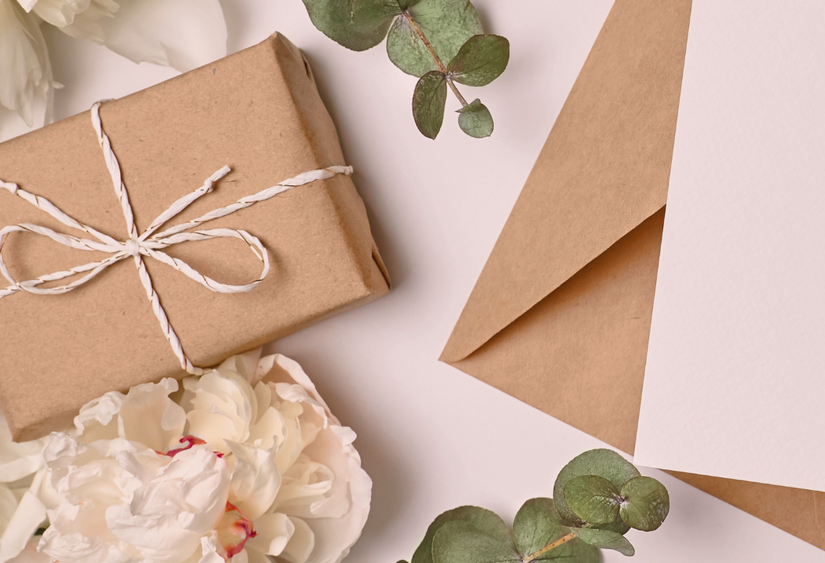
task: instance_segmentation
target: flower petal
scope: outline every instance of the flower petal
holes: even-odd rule
[[[0,82],[0,105],[18,113],[30,128],[34,125],[41,126],[51,118],[51,109],[53,90],[52,74],[45,42],[35,15],[26,13],[16,1],[0,0],[0,66],[3,70],[3,78]]]
[[[49,439],[48,437],[32,441],[18,443],[13,441],[5,417],[0,412],[0,482],[6,483],[16,481],[36,472],[43,466],[42,454]]]
[[[188,433],[204,440],[217,451],[227,454],[231,451],[225,441],[245,442],[249,436],[250,423],[257,418],[258,407],[255,392],[245,378],[231,370],[213,370],[198,378],[186,378],[184,384],[188,399],[184,404],[187,411],[186,416],[189,424]]]
[[[118,437],[118,423],[117,416],[121,410],[125,397],[122,393],[114,391],[107,393],[83,406],[74,420],[75,426],[82,435],[84,442],[89,443],[102,439],[113,439]]]
[[[189,561],[195,560],[198,563],[224,563],[224,559],[218,552],[217,532],[213,532],[206,535],[201,538],[201,544],[202,548],[200,557],[194,556]]]
[[[0,538],[0,563],[5,563],[17,556],[24,550],[28,542],[40,524],[46,520],[46,508],[36,496],[46,472],[41,472],[35,479],[30,488],[22,497]]]
[[[37,550],[37,548],[40,538],[38,537],[32,537],[27,544],[23,551],[19,555],[8,561],[8,563],[54,563],[54,559],[48,555]]]
[[[295,525],[289,517],[284,514],[276,513],[270,513],[257,518],[254,523],[257,536],[249,540],[247,544],[247,550],[264,555],[279,556],[284,550],[295,532]]]
[[[309,558],[314,555],[316,544],[316,536],[313,530],[306,522],[299,518],[292,518],[291,516],[290,520],[294,526],[295,530],[287,546],[279,556],[290,563],[306,563],[311,560],[316,560],[316,557]]]
[[[164,451],[179,439],[183,433],[186,420],[185,412],[181,407],[169,398],[170,394],[178,390],[178,382],[167,377],[157,384],[144,384],[132,387],[123,401],[119,415],[119,434],[122,438],[142,444],[157,451]]]
[[[71,37],[88,39],[100,43],[104,42],[105,36],[99,22],[106,18],[113,18],[115,13],[119,11],[119,5],[113,0],[39,0],[34,9],[35,13],[49,23],[56,26]]]
[[[231,480],[231,502],[239,507],[248,518],[254,520],[266,512],[272,505],[281,486],[281,476],[275,465],[274,448],[269,450],[229,441],[228,444],[235,457],[235,465]]]
[[[73,22],[76,15],[89,8],[91,0],[37,0],[32,8],[35,13],[46,22],[57,27],[65,27]]]
[[[122,2],[116,17],[100,20],[99,24],[105,36],[104,44],[113,51],[136,62],[149,62],[173,67],[183,72],[211,62],[226,55],[227,30],[219,0],[130,0]]]

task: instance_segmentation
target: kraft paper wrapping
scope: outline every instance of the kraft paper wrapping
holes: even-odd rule
[[[277,33],[262,44],[122,99],[105,103],[101,109],[102,122],[118,158],[140,232],[176,199],[195,190],[219,168],[227,164],[233,171],[168,226],[181,223],[308,171],[345,163],[333,123],[317,92],[310,68],[297,48]],[[209,228],[243,229],[258,237],[269,251],[273,269],[260,286],[246,294],[215,294],[162,263],[145,260],[155,288],[187,355],[196,366],[209,366],[385,294],[389,288],[388,278],[372,238],[364,206],[349,176],[340,176],[303,186],[208,224]],[[35,295],[21,292],[0,300],[0,404],[16,440],[32,439],[68,425],[82,405],[101,394],[168,377],[185,375],[164,336],[130,259],[118,264],[76,290],[63,295]],[[126,239],[125,222],[87,112],[0,145],[0,178],[48,199],[71,216],[119,240]],[[261,264],[242,241],[224,239],[180,244],[167,252],[222,283],[246,284],[257,278]],[[15,279],[24,280],[102,259],[105,255],[68,249],[40,236],[11,234],[2,253]],[[0,195],[0,226],[29,222],[65,233],[84,237],[4,190]]]
[[[647,350],[692,0],[617,0],[563,108],[440,359],[631,455],[634,449]],[[678,478],[825,550],[825,530],[816,515],[825,510],[825,493],[681,473]]]

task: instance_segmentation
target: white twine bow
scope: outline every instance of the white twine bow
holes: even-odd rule
[[[175,217],[200,197],[212,191],[215,183],[231,171],[227,165],[210,176],[200,188],[178,200],[152,222],[142,234],[138,234],[128,194],[122,180],[121,170],[107,135],[103,132],[98,102],[91,109],[92,123],[125,218],[128,238],[123,241],[119,241],[69,216],[48,200],[25,191],[13,183],[0,182],[0,187],[19,197],[68,226],[85,232],[96,240],[63,234],[39,225],[28,223],[8,226],[0,229],[0,272],[12,285],[0,291],[0,299],[21,291],[37,294],[52,295],[67,293],[83,285],[111,266],[130,257],[134,258],[141,282],[163,331],[183,369],[194,375],[201,375],[205,370],[193,365],[184,352],[180,340],[168,320],[144,263],[143,257],[151,257],[170,266],[212,291],[223,293],[247,292],[257,287],[268,274],[270,267],[268,252],[260,240],[246,231],[223,228],[189,231],[194,227],[272,198],[293,188],[342,174],[350,175],[353,168],[346,166],[335,166],[304,173],[250,196],[245,197],[228,206],[214,210],[198,218],[155,234],[158,229]],[[222,284],[200,273],[183,261],[169,256],[161,250],[184,242],[208,240],[217,238],[237,238],[245,242],[262,263],[262,270],[258,278],[249,284],[239,285]],[[21,282],[14,279],[2,258],[2,249],[7,236],[14,232],[28,232],[47,237],[65,246],[86,251],[97,251],[111,254],[106,259]],[[58,287],[40,288],[42,284],[85,273],[80,279]]]

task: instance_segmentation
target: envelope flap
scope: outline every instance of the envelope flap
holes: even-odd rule
[[[446,346],[441,359],[448,362],[462,360],[535,305],[599,255],[665,205],[690,16],[691,0],[617,0],[597,39]]]

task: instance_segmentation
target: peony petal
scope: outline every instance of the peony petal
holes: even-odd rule
[[[316,536],[313,530],[306,522],[299,518],[289,518],[294,526],[295,531],[287,546],[279,556],[290,563],[306,563],[311,560],[316,561],[315,557],[309,558],[314,555],[316,544]]]
[[[147,62],[170,66],[184,72],[226,56],[227,30],[219,0],[128,0],[121,3],[116,17],[98,21],[105,36],[104,44],[113,51],[136,62]]]
[[[352,546],[360,536],[369,514],[372,484],[367,474],[362,470],[356,453],[348,458],[350,481],[349,497],[351,502],[351,509],[346,515],[340,518],[326,518],[314,519],[305,521],[315,534],[315,548],[306,563],[339,563],[349,552]]]
[[[251,383],[256,383],[258,382],[269,373],[271,372],[275,364],[276,360],[276,355],[271,355],[260,358],[258,362],[255,375]]]
[[[50,24],[59,27],[64,27],[72,24],[77,14],[89,8],[91,0],[38,0],[33,6],[33,10],[41,19]]]
[[[309,377],[298,363],[291,359],[279,354],[275,355],[275,361],[283,370],[287,372],[294,382],[304,388],[318,404],[324,408],[328,416],[332,417],[331,411],[319,393]],[[334,422],[338,423],[337,418]]]
[[[121,409],[126,396],[118,392],[110,392],[90,402],[83,406],[74,420],[74,424],[83,437],[83,441],[87,443],[102,439],[113,439],[118,437],[118,423],[117,416]]]
[[[11,520],[18,505],[18,499],[6,485],[0,485],[0,534],[2,534]]]
[[[248,563],[271,563],[273,559],[271,559],[261,552],[257,551],[248,548],[244,550],[244,553],[247,557]],[[231,563],[235,563],[234,561]]]
[[[221,371],[213,370],[198,378],[186,378],[184,384],[188,398],[187,405],[188,433],[204,440],[221,453],[228,454],[230,451],[226,441],[244,442],[248,440],[251,422],[257,419],[258,406],[255,392],[245,378],[233,371],[226,369]]]
[[[254,522],[255,529],[257,536],[249,540],[247,544],[247,550],[251,553],[259,553],[263,555],[279,556],[284,550],[295,532],[295,525],[291,519],[284,514],[278,513],[270,513],[257,518]]]
[[[115,13],[119,11],[119,5],[113,0],[39,0],[34,9],[35,13],[48,22],[60,28],[63,32],[72,37],[89,39],[98,43],[103,43],[105,36],[99,22],[106,18],[113,18]]]
[[[0,539],[0,563],[5,563],[19,555],[25,548],[29,540],[37,529],[46,519],[46,510],[41,501],[37,498],[36,493],[40,488],[42,480],[45,476],[45,472],[41,472],[34,480],[29,490],[25,493],[5,528]]]
[[[38,551],[37,548],[40,538],[38,537],[32,537],[27,544],[23,551],[19,555],[8,561],[8,563],[55,563],[55,560],[47,554]]]
[[[198,563],[224,563],[224,559],[217,551],[217,544],[214,533],[209,535],[208,535],[201,538],[202,552],[200,559],[197,559]]]
[[[138,548],[144,556],[153,560],[157,563],[178,563],[188,558],[197,548],[200,542],[200,534],[182,529],[173,519],[155,515],[148,516],[131,513],[128,505],[112,505],[106,511],[106,523],[117,538]]]
[[[178,390],[178,382],[168,377],[157,384],[144,384],[132,387],[123,401],[119,415],[119,434],[121,438],[140,443],[157,451],[164,452],[182,436],[186,420],[185,412],[181,407],[169,398],[170,394]]]
[[[228,444],[235,457],[235,467],[231,477],[230,501],[241,509],[248,518],[255,520],[269,509],[273,503],[281,485],[281,476],[276,467],[274,456],[274,448],[269,450],[229,441]]]
[[[31,11],[38,1],[39,0],[17,0],[20,5],[27,13]]]
[[[0,482],[8,483],[19,480],[38,471],[43,465],[42,455],[49,438],[47,437],[32,441],[19,443],[13,442],[5,417],[0,412]]]
[[[284,475],[282,485],[275,502],[278,511],[283,511],[305,517],[316,517],[312,508],[313,504],[325,499],[335,484],[335,474],[326,466],[313,461],[303,453],[296,462]],[[341,517],[346,511],[348,503],[342,512],[335,514],[318,514],[317,516]],[[345,480],[341,485],[346,490]]]
[[[62,563],[146,563],[142,558],[136,558],[125,555],[115,546],[108,543],[99,537],[88,537],[78,533],[60,535],[52,526],[46,530],[39,544],[39,549]]]
[[[257,373],[259,360],[261,355],[262,349],[259,348],[242,354],[233,356],[224,361],[216,370],[222,372],[226,370],[235,372],[239,374],[251,384],[252,384]]]
[[[39,27],[39,22],[34,14],[27,14],[18,3],[10,0],[0,0],[0,66],[3,70],[3,78],[0,82],[0,105],[18,113],[30,128],[33,125],[41,126],[51,118],[51,109],[53,90],[52,74],[45,42]]]

